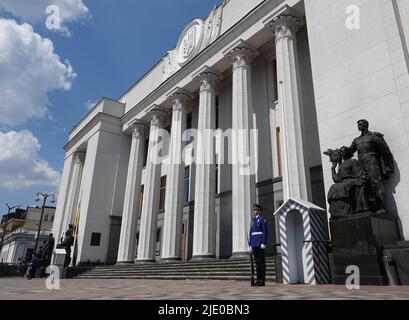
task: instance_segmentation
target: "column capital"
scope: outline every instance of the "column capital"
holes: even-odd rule
[[[224,55],[227,56],[231,59],[233,64],[233,68],[242,67],[247,67],[251,61],[257,53],[257,50],[244,40],[240,39],[223,51]]]
[[[85,154],[87,154],[83,151],[75,151],[73,155],[74,156],[74,160],[76,163],[81,162],[83,162],[85,158]]]
[[[200,85],[200,92],[205,91],[210,91],[214,90],[217,83],[221,78],[220,74],[212,68],[206,66],[200,70],[194,77],[195,79],[199,81]]]
[[[185,90],[178,88],[176,88],[172,93],[171,91],[170,97],[172,101],[172,111],[185,110],[186,110],[187,107],[189,102],[190,102],[193,97],[192,93],[189,92]]]
[[[229,52],[228,55],[231,59],[233,64],[233,68],[246,67],[250,64],[255,55],[255,51],[247,47],[236,47]]]
[[[297,32],[305,23],[303,18],[300,18],[292,14],[283,14],[276,17],[268,24],[270,28],[275,35],[276,41],[282,38],[287,37],[295,37]]]
[[[164,121],[168,113],[162,108],[158,107],[160,106],[156,106],[148,112],[148,116],[150,117],[150,124],[151,128],[152,126],[163,127],[164,123]]]
[[[149,126],[146,122],[139,120],[137,120],[131,124],[132,136],[132,138],[138,138],[147,139],[148,136]]]

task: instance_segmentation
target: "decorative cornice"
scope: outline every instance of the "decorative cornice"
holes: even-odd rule
[[[114,116],[104,113],[101,112],[97,114],[87,123],[67,142],[63,148],[67,153],[73,146],[74,146],[89,132],[97,125],[100,123],[111,123],[115,125],[118,125],[118,134],[121,134],[122,130],[122,121],[118,118]],[[102,129],[97,129],[100,130],[105,131]],[[73,152],[68,153],[72,154]]]

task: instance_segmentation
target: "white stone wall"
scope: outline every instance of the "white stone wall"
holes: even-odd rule
[[[396,16],[392,4],[392,0],[355,0],[354,4],[359,5],[361,17],[361,30],[350,30],[346,28],[346,7],[351,4],[348,0],[329,1],[325,0],[306,0],[305,4],[311,55],[321,151],[351,144],[353,138],[359,136],[356,121],[363,118],[368,119],[371,125],[370,130],[383,133],[396,160],[396,173],[388,184],[389,202],[390,212],[399,215],[404,236],[409,238],[409,204],[407,197],[409,190],[409,78],[405,54],[398,28]],[[332,184],[329,159],[322,155],[326,191]],[[407,10],[403,17],[408,18]]]
[[[93,135],[88,142],[80,192],[82,196],[80,211],[79,240],[78,262],[85,262],[88,260],[95,263],[98,259],[101,262],[105,261],[108,244],[110,224],[110,218],[114,195],[116,172],[118,157],[120,151],[121,141],[120,129],[118,125],[118,133],[110,132],[106,130],[100,130],[97,134]],[[90,246],[92,232],[101,233],[101,240],[99,246]]]
[[[127,173],[131,143],[130,136],[126,135],[122,135],[120,139],[121,140],[120,145],[119,151],[117,155],[116,171],[115,178],[114,197],[112,205],[111,215],[118,216],[122,216],[123,210],[125,192]]]

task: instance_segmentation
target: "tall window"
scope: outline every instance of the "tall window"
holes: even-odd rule
[[[149,143],[148,141],[150,140],[145,140],[144,147],[143,163],[143,166],[146,166],[147,162],[148,150]]]
[[[277,153],[278,169],[278,173],[279,177],[282,177],[282,166],[281,149],[281,134],[280,127],[276,127],[276,137]]]
[[[218,194],[219,192],[218,188],[219,176],[219,165],[220,164],[216,163],[215,168],[215,194]]]
[[[185,166],[184,179],[183,194],[183,198],[184,204],[186,207],[189,203],[189,193],[190,175],[190,168],[188,165],[186,168]]]
[[[216,96],[216,101],[215,120],[216,124],[215,122],[215,128],[218,129],[219,129],[219,96]]]
[[[192,129],[192,112],[188,113],[190,114],[187,114],[186,126],[186,130]],[[193,136],[190,136],[189,141],[186,142],[186,145],[190,144],[193,140]]]
[[[143,198],[144,192],[144,185],[141,186],[140,197],[140,202],[138,216],[140,217],[142,213]]]
[[[280,87],[278,83],[277,74],[277,64],[275,59],[273,62],[273,82],[275,87],[274,94],[274,100],[278,100],[278,91]]]
[[[166,176],[162,176],[160,182],[160,197],[159,206],[159,210],[163,210],[165,209],[165,205],[166,187]]]

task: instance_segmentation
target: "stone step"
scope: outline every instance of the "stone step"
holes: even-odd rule
[[[215,268],[190,268],[186,267],[182,268],[175,268],[163,270],[164,269],[135,269],[119,270],[115,269],[93,270],[88,271],[88,273],[104,273],[108,272],[123,273],[131,272],[135,273],[142,272],[149,272],[153,273],[158,272],[167,272],[165,273],[174,272],[209,272],[207,271],[215,272],[228,270],[232,272],[250,272],[251,268],[247,266],[243,267],[239,267],[223,268],[219,267]],[[267,270],[275,271],[275,266],[273,265],[267,265]]]
[[[167,280],[233,280],[246,281],[250,281],[250,275],[237,275],[233,276],[225,275],[227,276],[221,275],[198,276],[192,275],[172,275],[170,276],[164,275],[134,276],[129,275],[129,276],[124,275],[122,276],[88,276],[84,274],[77,277],[77,279],[144,279]],[[275,281],[275,276],[266,276],[266,281]]]
[[[120,272],[121,271],[128,272],[126,271],[151,270],[160,271],[183,270],[210,270],[225,269],[227,268],[233,270],[239,269],[244,270],[249,270],[252,268],[248,265],[223,266],[218,265],[208,266],[188,266],[183,266],[160,267],[154,266],[142,268],[138,267],[119,268],[115,267],[109,268],[110,267],[102,268],[94,268],[89,272],[95,272],[116,271]],[[267,264],[267,268],[275,268],[275,264]]]
[[[142,269],[150,268],[161,269],[166,269],[188,267],[196,268],[199,267],[210,267],[208,268],[217,267],[233,267],[237,266],[244,267],[250,267],[250,261],[239,260],[234,262],[228,261],[230,262],[192,262],[170,263],[162,263],[140,264],[126,264],[122,265],[102,266],[97,266],[92,269],[95,270],[110,270],[114,269],[117,270]],[[271,260],[266,260],[266,264],[271,266],[275,262]]]
[[[132,272],[105,272],[103,273],[89,272],[85,274],[90,275],[154,275],[158,274],[171,275],[189,275],[187,274],[198,275],[223,274],[230,275],[228,274],[235,275],[249,275],[252,273],[248,270],[240,271],[223,270],[213,271],[184,271],[162,272],[156,272],[149,270],[144,271]],[[274,275],[276,271],[267,269],[267,274]]]
[[[223,260],[187,262],[157,263],[137,264],[105,266],[99,266],[73,276],[79,279],[181,279],[204,280],[208,279],[221,280],[245,280],[249,281],[251,272],[250,259],[239,259],[237,260]],[[275,262],[273,257],[266,258],[267,270],[267,278],[273,281],[275,278]]]

